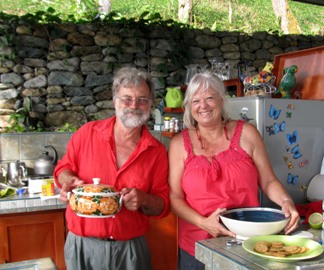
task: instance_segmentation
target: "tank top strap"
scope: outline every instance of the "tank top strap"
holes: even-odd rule
[[[238,147],[239,145],[240,138],[242,133],[243,126],[245,122],[245,121],[242,120],[238,120],[237,123],[234,133],[234,134],[231,141],[231,147],[234,148]]]
[[[184,129],[182,132],[182,134],[184,142],[184,147],[188,154],[188,155],[192,153],[192,146],[189,135],[188,129]]]

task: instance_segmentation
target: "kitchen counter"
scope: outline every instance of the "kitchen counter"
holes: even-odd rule
[[[0,198],[0,242],[2,246],[0,249],[0,269],[40,269],[53,270],[51,269],[65,270],[64,251],[64,246],[66,234],[65,219],[65,212],[66,204],[62,203],[57,197],[44,200],[40,193],[34,194],[25,194],[9,196]],[[45,261],[38,258],[46,258],[50,257],[55,264],[37,264]],[[18,264],[27,260],[24,265]],[[29,260],[35,260],[34,262]]]
[[[323,253],[319,256],[313,259],[287,263],[270,260],[250,253],[244,250],[241,245],[226,246],[226,241],[234,238],[228,237],[221,237],[219,238],[214,238],[197,242],[196,245],[196,259],[205,264],[205,270],[215,270],[219,269],[224,270],[244,270],[250,269],[257,270],[282,270],[313,269],[324,269],[324,255]],[[310,232],[314,235],[313,239],[319,242],[322,238],[322,230],[308,229],[304,229]],[[316,268],[305,268],[305,265],[313,265],[316,264]],[[323,262],[323,266],[317,265]]]
[[[46,199],[45,201],[42,197],[40,193],[36,194],[30,194],[26,194],[16,195],[0,198],[0,215],[3,214],[18,213],[38,211],[48,210],[52,210],[66,208],[66,204],[62,202],[56,198],[52,198],[50,199],[45,197]]]
[[[0,265],[0,269],[13,270],[37,270],[35,269],[42,270],[57,270],[57,268],[51,258],[40,258],[42,259],[30,260],[22,261],[20,262],[8,263]]]

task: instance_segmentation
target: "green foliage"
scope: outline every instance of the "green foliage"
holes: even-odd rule
[[[14,26],[16,19],[17,21],[17,17],[10,16],[6,14],[0,12],[0,63],[5,60],[11,60],[15,59],[16,55],[15,54],[9,47],[13,45],[14,37],[14,31],[13,24]],[[6,24],[2,23],[6,21]]]
[[[8,133],[14,133],[16,132],[21,133],[26,131],[26,127],[24,126],[23,121],[25,117],[25,116],[19,113],[12,113],[9,118],[9,122],[10,126],[5,127],[3,130],[3,132]]]
[[[37,21],[46,22],[55,22],[64,21],[78,23],[100,20],[110,21],[117,20],[121,23],[128,25],[135,22],[141,22],[146,24],[155,23],[159,21],[171,22],[177,22],[178,2],[177,0],[111,0],[112,6],[112,12],[106,17],[98,15],[98,0],[45,0],[0,0],[0,10],[7,14],[24,15],[29,19],[33,18]],[[280,25],[273,11],[271,0],[233,0],[229,1],[219,0],[193,0],[192,21],[189,26],[196,28],[209,28],[216,31],[235,31],[251,33],[257,31],[280,32]],[[303,34],[312,35],[316,35],[323,34],[324,24],[323,16],[324,14],[324,7],[292,1],[289,0],[290,8],[300,25]],[[229,3],[232,2],[232,10],[231,23],[229,19]]]
[[[43,131],[43,128],[36,122],[33,121],[36,120],[32,118],[30,114],[32,109],[32,106],[31,101],[29,97],[25,97],[23,101],[23,106],[16,110],[16,112],[11,114],[10,115],[8,122],[10,126],[5,127],[2,131],[7,133],[12,132],[19,132],[17,133],[26,132],[39,132]]]
[[[33,22],[52,23],[58,23],[62,21],[59,17],[59,14],[56,14],[55,10],[53,8],[49,8],[45,11],[38,11],[33,14],[29,13],[26,14],[22,16],[21,15],[21,19],[27,22]]]
[[[4,128],[2,128],[2,132],[7,133],[12,133],[33,132],[43,132],[44,130],[39,124],[33,125],[32,126],[28,117],[22,113],[14,113],[10,115],[9,120],[10,126],[8,126]]]
[[[20,113],[25,116],[29,116],[29,114],[31,111],[32,106],[31,101],[29,97],[25,97],[23,101],[23,107],[22,107],[18,109],[17,109],[16,113]]]
[[[68,123],[66,123],[61,127],[55,128],[54,131],[59,132],[73,132],[77,131],[78,128],[77,127],[72,125]]]

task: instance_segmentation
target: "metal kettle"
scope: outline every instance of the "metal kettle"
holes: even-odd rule
[[[4,181],[6,185],[7,183],[12,186],[19,186],[24,184],[21,181],[25,180],[27,177],[27,169],[25,163],[18,160],[15,162],[9,162],[7,165],[7,171],[3,168],[1,167],[3,178],[4,176]]]
[[[45,175],[49,176],[53,175],[53,173],[55,166],[56,166],[58,157],[57,158],[57,153],[56,149],[52,146],[50,145],[48,145],[44,147],[45,149],[50,148],[51,148],[54,154],[54,156],[49,155],[49,153],[48,151],[44,151],[42,155],[35,161],[34,168],[34,173],[37,175]]]

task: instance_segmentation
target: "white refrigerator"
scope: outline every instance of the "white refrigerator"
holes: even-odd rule
[[[324,155],[324,101],[316,100],[279,99],[257,96],[247,97],[228,98],[225,104],[226,109],[232,119],[243,119],[248,122],[254,124],[262,136],[273,168],[276,175],[283,184],[296,203],[308,203],[306,194],[307,188],[312,178],[320,172],[322,159]],[[265,195],[260,192],[261,205],[267,207],[279,207],[268,199]]]

